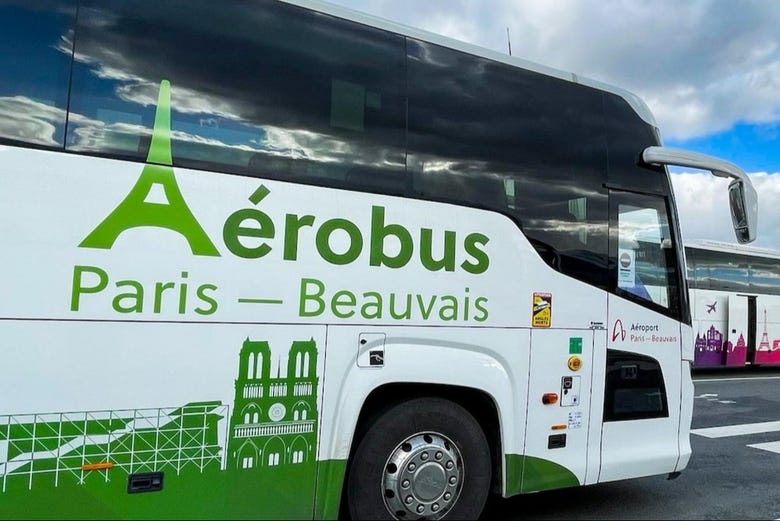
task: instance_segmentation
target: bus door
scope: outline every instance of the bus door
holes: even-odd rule
[[[528,414],[522,489],[523,493],[584,484],[588,462],[588,450],[590,445],[598,446],[598,433],[595,440],[589,440],[591,411],[591,390],[593,369],[594,329],[532,329],[531,334],[531,349],[529,387]]]
[[[682,360],[682,332],[680,318],[685,305],[680,255],[675,248],[670,225],[670,209],[666,196],[614,191],[610,191],[610,247],[612,288],[608,300],[608,315],[606,345],[606,372],[604,378],[600,482],[671,472],[676,468],[680,453],[679,439],[680,434],[682,370],[689,365]]]
[[[728,300],[728,324],[727,333],[725,341],[726,363],[727,366],[744,366],[746,362],[751,330],[755,331],[755,297],[750,297],[743,295],[729,295]],[[753,322],[752,325],[749,320],[749,305],[752,298],[754,311]]]

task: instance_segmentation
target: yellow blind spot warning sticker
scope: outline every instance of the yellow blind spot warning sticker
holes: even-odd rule
[[[575,371],[579,371],[582,367],[583,363],[582,359],[578,356],[571,356],[568,360],[568,366],[570,370]]]
[[[533,295],[532,310],[532,327],[551,327],[552,303],[552,294],[535,292]]]

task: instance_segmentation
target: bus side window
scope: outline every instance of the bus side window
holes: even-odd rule
[[[679,293],[682,282],[680,268],[677,264],[677,257],[673,248],[668,221],[668,210],[665,199],[660,196],[646,195],[623,192],[613,192],[611,197],[616,219],[616,242],[613,252],[615,285],[619,294],[674,314],[679,308]]]
[[[353,168],[365,168],[361,180],[380,193],[388,183],[394,194],[405,181],[405,40],[399,35],[282,2],[224,2],[215,10],[210,0],[187,1],[187,16],[181,16],[175,3],[156,4],[138,0],[81,0],[77,25],[78,55],[74,65],[66,148],[73,151],[106,155],[137,161],[146,161],[148,137],[152,132],[156,94],[162,80],[170,81],[170,131],[173,166],[231,173],[345,188],[351,188],[348,171]],[[232,28],[214,39],[216,28]],[[373,171],[383,173],[374,180],[368,178]]]
[[[389,171],[384,169],[366,165],[354,165],[347,170],[345,177],[346,188],[401,196],[406,194],[407,180],[405,172]]]
[[[253,154],[250,159],[248,167],[251,174],[273,179],[290,180],[293,176],[296,170],[296,163],[301,162],[302,164],[303,160],[297,160],[291,157],[258,152]]]
[[[45,2],[0,2],[0,105],[2,112],[0,119],[0,140],[4,138],[52,148],[62,148],[64,144],[65,122],[73,46],[73,27],[75,22],[76,0],[52,0]]]
[[[504,181],[502,178],[485,173],[480,173],[475,175],[454,170],[427,167],[423,164],[420,168],[413,170],[412,177],[413,193],[424,198],[469,205],[476,207],[497,211],[503,213],[508,213],[509,209]]]
[[[531,230],[537,240],[558,252],[564,252],[571,249],[574,217],[569,211],[565,202],[559,202],[550,204],[537,205],[523,208],[521,212],[524,221],[527,225],[527,229]]]

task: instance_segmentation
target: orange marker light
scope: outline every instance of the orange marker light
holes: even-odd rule
[[[566,430],[567,429],[567,425],[565,424],[556,424],[558,425],[554,425],[550,428],[554,431],[562,430]]]
[[[93,463],[83,464],[81,468],[84,471],[103,470],[107,470],[113,468],[114,464],[111,462],[103,462],[99,463]]]
[[[548,405],[553,405],[557,403],[558,401],[558,394],[556,393],[545,393],[542,398],[542,400],[543,404]]]

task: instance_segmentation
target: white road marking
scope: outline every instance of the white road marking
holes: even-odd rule
[[[695,399],[705,399],[710,402],[714,402],[724,404],[734,404],[737,402],[730,400],[718,400],[718,394],[703,394],[701,395],[695,396]]]
[[[766,422],[726,426],[691,430],[690,433],[709,438],[720,438],[734,436],[772,432],[780,431],[780,421],[774,421],[772,422]]]
[[[746,445],[749,447],[757,449],[764,450],[780,454],[780,441],[776,442],[772,442],[756,444]]]

